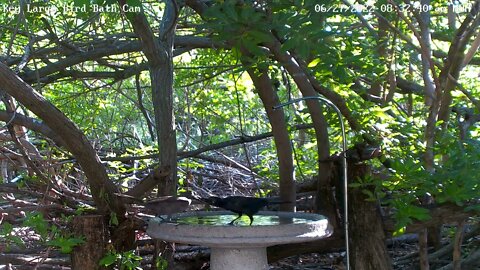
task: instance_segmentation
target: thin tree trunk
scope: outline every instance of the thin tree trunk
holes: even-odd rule
[[[314,127],[317,141],[319,171],[318,186],[316,200],[316,206],[317,210],[328,217],[333,227],[337,229],[337,221],[338,217],[330,181],[331,181],[332,166],[331,162],[326,162],[330,151],[330,146],[326,122],[321,105],[318,100],[307,100],[306,103],[310,113]],[[282,64],[293,79],[304,97],[318,96],[307,76],[298,64],[288,52],[283,52],[279,41],[273,41],[273,43],[268,45],[276,60]]]
[[[440,74],[440,79],[443,89],[438,116],[438,119],[443,121],[441,128],[446,129],[448,124],[451,108],[450,108],[452,101],[452,92],[455,88],[461,71],[468,60],[472,56],[470,55],[465,59],[465,53],[471,37],[477,33],[477,29],[480,24],[479,15],[480,17],[480,1],[477,0],[473,3],[468,15],[465,18],[462,24],[456,32],[449,49],[447,60]],[[474,41],[471,45],[473,48],[479,44]]]
[[[295,185],[294,167],[292,153],[292,146],[290,140],[283,110],[280,109],[276,110],[273,109],[274,106],[279,104],[279,99],[272,85],[270,78],[265,70],[258,71],[251,68],[247,69],[247,70],[256,88],[265,108],[268,117],[270,122],[275,143],[278,158],[279,166],[280,192],[280,196],[281,200],[288,201],[292,203],[281,204],[280,209],[284,211],[295,211],[296,190]]]
[[[454,241],[453,258],[453,270],[461,270],[461,264],[462,260],[461,251],[461,246],[463,241],[464,231],[464,221],[460,221],[458,224],[456,232]]]
[[[177,148],[176,143],[175,124],[173,108],[173,51],[174,35],[179,11],[175,0],[168,0],[166,4],[160,28],[159,38],[155,37],[148,21],[143,13],[135,13],[128,17],[137,35],[138,35],[142,44],[142,50],[148,60],[151,81],[152,95],[159,152],[159,165],[156,169],[162,177],[155,178],[158,182],[150,183],[148,189],[152,189],[156,184],[159,188],[159,195],[172,195],[176,193],[176,175],[177,177],[176,158]],[[119,0],[120,5],[126,4],[126,0]]]
[[[422,229],[424,230],[421,230],[418,237],[419,237],[419,257],[420,269],[423,270],[429,270],[430,268],[428,257],[428,240],[427,242],[428,236],[428,230],[426,229]]]
[[[441,96],[439,86],[434,84],[434,78],[435,74],[433,72],[434,68],[432,58],[430,26],[430,12],[423,12],[419,14],[418,22],[420,29],[420,34],[419,41],[421,46],[422,74],[425,86],[425,102],[428,107],[429,105],[429,113],[425,133],[426,148],[424,156],[425,167],[429,171],[433,172],[434,168],[434,148],[436,140],[436,132],[435,130],[440,101],[439,100]],[[423,230],[419,235],[419,242],[420,266],[422,270],[429,270],[428,253],[428,239],[435,246],[439,246],[440,239],[439,228],[433,227]],[[430,195],[425,195],[425,198],[422,198],[424,204],[428,204],[434,202]],[[427,6],[430,4],[430,0],[422,0],[420,5]]]
[[[159,38],[155,36],[144,14],[142,13],[136,13],[132,16],[127,16],[140,39],[142,44],[142,50],[147,58],[149,67],[151,82],[154,111],[159,153],[159,165],[155,170],[153,177],[154,181],[147,183],[149,187],[144,187],[143,191],[151,190],[156,184],[159,196],[176,194],[177,176],[177,150],[174,113],[173,108],[173,52],[174,36],[179,12],[177,4],[174,0],[167,0],[159,31]],[[155,250],[158,251],[154,254],[153,261],[154,266],[160,251],[163,258],[169,262],[168,269],[172,269],[173,265],[174,244],[161,241],[155,241]],[[126,0],[119,0],[121,6],[126,4]]]

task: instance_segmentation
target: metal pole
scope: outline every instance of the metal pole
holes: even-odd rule
[[[342,156],[343,170],[343,174],[344,182],[343,186],[344,198],[344,229],[345,237],[346,259],[346,269],[350,270],[350,258],[349,239],[348,216],[348,187],[347,164],[347,160],[346,153],[347,149],[346,136],[343,118],[341,113],[338,107],[331,102],[331,101],[320,96],[309,96],[301,98],[292,100],[288,102],[273,107],[273,109],[278,109],[285,106],[301,101],[308,100],[317,100],[322,101],[335,110],[339,119],[342,133],[342,148],[343,152]]]

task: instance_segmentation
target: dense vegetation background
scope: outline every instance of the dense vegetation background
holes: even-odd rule
[[[125,195],[142,198],[176,194],[277,196],[293,203],[282,205],[281,210],[315,211],[327,216],[336,230],[329,240],[296,248],[274,247],[269,250],[270,262],[301,252],[331,252],[343,248],[342,155],[347,155],[352,199],[351,222],[352,263],[355,269],[391,269],[398,266],[386,251],[385,238],[408,232],[418,233],[419,248],[414,265],[423,269],[474,269],[480,260],[478,219],[480,186],[480,156],[479,45],[480,1],[316,1],[278,0],[266,1],[216,0],[116,1],[86,0],[64,1],[2,1],[0,12],[0,93],[2,100],[0,107],[0,163],[1,263],[19,265],[25,269],[48,266],[46,258],[55,256],[54,249],[67,253],[86,240],[69,232],[76,219],[94,213],[106,218],[103,225],[110,242],[99,254],[104,265],[117,264],[132,270],[142,260],[132,252],[145,243],[137,238],[144,224],[139,215],[143,209],[125,201]],[[340,123],[335,111],[318,100],[301,101],[274,111],[273,107],[295,99],[321,95],[338,107],[345,121],[348,152],[343,153]],[[35,261],[11,255],[25,249],[43,259]],[[169,261],[167,253],[164,259],[155,259],[157,267],[166,267],[163,260]]]

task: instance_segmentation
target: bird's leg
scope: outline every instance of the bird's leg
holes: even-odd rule
[[[240,213],[238,217],[233,220],[228,224],[233,225],[235,224],[233,223],[243,215],[243,214]]]
[[[248,215],[249,219],[250,217],[250,222],[249,226],[251,226],[253,222],[253,215]]]

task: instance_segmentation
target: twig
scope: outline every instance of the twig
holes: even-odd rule
[[[463,240],[464,233],[463,232],[465,221],[466,220],[458,221],[458,225],[455,236],[453,254],[453,269],[456,270],[461,270],[461,247]]]

